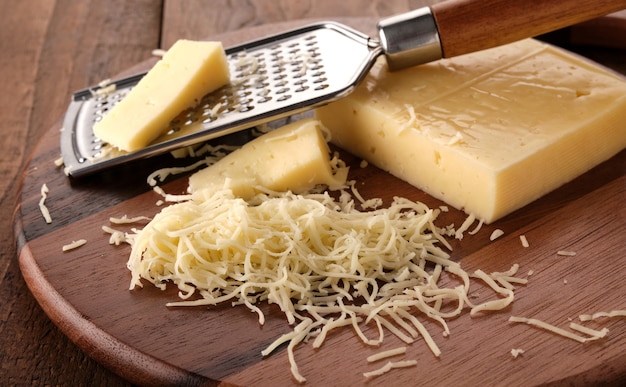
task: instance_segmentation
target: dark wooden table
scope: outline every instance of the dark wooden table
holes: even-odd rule
[[[355,17],[381,17],[409,10],[430,1],[400,1],[320,0],[316,1],[262,0],[207,1],[195,0],[175,1],[138,0],[80,1],[27,0],[0,2],[0,83],[3,91],[0,95],[0,241],[0,385],[129,385],[87,356],[48,319],[28,290],[19,270],[17,244],[13,234],[12,216],[18,197],[18,190],[24,167],[39,139],[63,115],[72,92],[121,72],[149,58],[153,49],[169,47],[177,38],[201,39],[244,28],[301,19]],[[612,36],[625,36],[623,12],[616,17],[589,24],[582,29],[584,38],[577,38],[576,43],[592,43],[594,47],[575,47],[587,55],[626,74],[626,53],[623,38],[607,39],[592,35],[609,27]],[[569,39],[572,35],[565,33],[553,35],[555,40]]]

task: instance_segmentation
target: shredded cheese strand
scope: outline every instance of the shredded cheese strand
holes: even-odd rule
[[[367,361],[370,362],[374,362],[391,357],[401,355],[406,353],[407,347],[405,346],[401,346],[403,347],[399,347],[385,351],[377,353],[368,357],[367,356]]]
[[[579,316],[579,320],[582,321],[589,321],[597,319],[604,317],[610,317],[608,318],[617,317],[626,317],[626,310],[612,310],[614,311],[606,312],[598,312],[591,314],[584,314]]]
[[[41,193],[41,197],[38,205],[43,217],[47,224],[50,224],[52,221],[52,219],[49,211],[45,204],[49,190],[46,184],[42,184],[42,185],[40,193]]]
[[[470,226],[474,223],[475,219],[476,219],[474,214],[470,213],[466,218],[460,227],[456,230],[455,237],[456,239],[461,240],[462,240],[464,235],[462,234],[467,230],[468,230]]]
[[[82,246],[86,244],[88,242],[84,239],[78,239],[80,240],[73,241],[70,243],[62,246],[62,251],[64,252],[72,250]]]
[[[600,331],[597,335],[595,334],[590,337],[584,337],[558,327],[537,319],[513,316],[509,317],[509,322],[519,323],[523,323],[540,328],[567,338],[583,343],[590,341],[596,340],[602,337],[606,334],[606,331]],[[580,325],[575,324],[576,328],[585,328],[578,326]],[[584,329],[578,329],[580,331]]]
[[[416,360],[405,360],[407,361],[392,362],[388,362],[382,367],[373,371],[367,372],[362,375],[366,378],[371,378],[375,377],[380,376],[390,371],[395,368],[402,368],[409,367],[418,365]]]

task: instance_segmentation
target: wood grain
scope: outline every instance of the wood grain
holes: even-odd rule
[[[34,147],[65,111],[71,94],[75,90],[117,73],[148,58],[152,49],[158,45],[160,33],[161,4],[151,1],[71,1],[28,0],[0,3],[0,46],[2,50],[0,80],[3,86],[0,96],[1,130],[4,138],[0,142],[0,193],[0,219],[2,230],[0,237],[0,349],[0,385],[90,385],[123,385],[128,384],[94,361],[61,333],[43,312],[27,288],[19,271],[11,221],[23,169]]]
[[[493,47],[522,39],[528,37],[533,37],[623,9],[626,5],[625,0],[614,0],[598,2],[593,0],[581,0],[577,1],[565,0],[544,1],[540,0],[511,1],[505,0],[490,0],[479,2],[468,0],[453,0],[433,5],[432,9],[437,25],[444,57],[448,58]]]
[[[205,38],[244,26],[257,26],[251,34],[262,31],[261,25],[271,22],[283,22],[291,18],[318,18],[354,16],[380,17],[422,6],[424,1],[371,1],[364,7],[362,1],[348,0],[332,7],[313,1],[292,4],[288,1],[233,1],[224,3],[232,12],[220,12],[201,1],[185,0],[177,11],[174,1],[105,1],[69,1],[27,0],[22,2],[0,2],[0,46],[2,50],[0,80],[9,92],[0,94],[0,126],[3,136],[0,146],[0,170],[4,179],[0,180],[0,265],[0,385],[73,385],[112,386],[130,384],[88,357],[92,355],[114,369],[127,358],[111,356],[90,345],[88,337],[72,337],[82,350],[56,327],[42,311],[23,281],[17,263],[17,252],[12,234],[12,212],[18,200],[17,193],[22,177],[58,182],[59,172],[51,168],[50,161],[59,156],[54,131],[73,91],[130,68],[136,70],[156,46],[166,47],[179,36]],[[521,220],[503,220],[510,239],[506,244],[516,250],[514,231],[526,232],[537,251],[534,260],[549,268],[543,274],[565,273],[575,287],[568,289],[556,280],[540,294],[550,296],[534,305],[534,297],[521,296],[516,304],[540,312],[546,307],[560,305],[556,295],[563,294],[582,306],[601,305],[623,307],[623,302],[612,297],[625,293],[619,282],[606,284],[601,279],[620,259],[599,268],[598,277],[589,278],[580,267],[559,266],[550,260],[553,248],[577,233],[589,213],[591,236],[573,239],[583,245],[602,240],[603,214],[611,221],[624,224],[624,206],[595,215],[591,214],[591,201],[609,201],[624,196],[624,154],[538,203],[530,213],[520,212]],[[624,356],[609,357],[614,340],[605,347],[592,349],[589,353],[576,349],[573,356],[551,353],[550,360],[537,366],[539,375],[549,373],[550,366],[567,373],[573,366],[585,370],[588,356],[600,356],[600,364],[591,372],[580,372],[569,379],[574,385],[626,382],[623,372]],[[37,226],[26,233],[40,244],[26,247],[25,254],[33,247],[55,252],[51,258],[59,259],[54,237],[83,225],[97,226],[106,212],[78,214],[75,218],[65,215],[65,224],[51,234],[31,206],[28,214]],[[278,355],[270,362],[255,362],[243,357],[237,364],[247,367],[244,372],[236,372],[225,378],[227,382],[248,384],[276,380],[258,379],[270,369],[285,374],[286,360]],[[595,57],[617,69],[624,69],[624,55],[618,51],[580,49],[587,55]],[[81,192],[78,200],[94,201],[93,192],[101,191],[107,180],[93,179],[72,188]],[[586,211],[568,219],[566,237],[555,231],[543,232],[554,225],[552,215],[571,214],[580,204]],[[124,194],[148,208],[154,198],[144,193],[145,188],[134,186]],[[617,238],[615,243],[593,252],[590,257],[599,261],[616,253],[625,240]],[[472,243],[464,253],[472,252],[470,261],[498,265],[502,262],[482,261],[480,245],[488,245],[484,239]],[[180,385],[179,370],[167,367],[154,375],[170,375],[168,380]],[[485,328],[483,324],[474,327],[461,324],[456,333],[471,335]],[[619,343],[623,343],[623,326],[617,321],[609,326]],[[116,214],[119,198],[110,197],[101,201]],[[63,280],[60,269],[74,261],[60,261],[61,265],[50,269],[57,280]],[[541,348],[543,336],[529,335],[529,346]],[[55,299],[54,289],[41,288],[38,297]],[[512,259],[498,248],[493,247],[485,253]],[[30,186],[28,207],[36,202],[35,184]],[[164,296],[159,292],[151,292],[160,310]],[[588,282],[604,290],[594,295],[584,284]],[[80,289],[97,290],[98,283],[81,283]],[[555,313],[570,317],[573,312],[564,305]],[[79,321],[86,316],[60,308]],[[340,345],[353,338],[343,336],[332,340]],[[143,370],[135,379],[150,380]],[[379,190],[386,184],[384,179],[371,190]],[[128,283],[122,278],[114,282],[123,287]],[[195,376],[185,373],[185,381],[193,381]],[[601,23],[592,29],[595,33],[606,24]],[[323,361],[333,368],[333,357]],[[518,230],[514,224],[519,221],[526,225]],[[100,335],[99,339],[106,342],[112,336]],[[37,162],[28,159],[34,149]],[[96,310],[93,315],[102,319],[102,311]],[[250,315],[242,312],[243,321],[249,321]],[[134,361],[155,360],[139,356]],[[20,246],[27,246],[27,240],[19,239]],[[495,361],[511,361],[507,355]],[[481,378],[479,369],[470,374]],[[554,202],[560,210],[552,213]],[[278,4],[275,11],[267,4]],[[39,162],[47,167],[38,170]],[[511,327],[521,333],[521,327]],[[136,302],[125,298],[124,303]]]
[[[282,385],[292,383],[284,351],[263,360],[259,351],[289,329],[280,313],[269,305],[262,306],[268,320],[262,328],[247,308],[222,305],[209,310],[165,308],[164,303],[177,297],[173,288],[165,293],[150,286],[130,293],[127,289],[129,276],[124,267],[129,248],[111,246],[100,228],[112,216],[156,213],[158,196],[141,183],[146,193],[121,192],[119,186],[107,184],[70,185],[64,175],[52,165],[58,140],[57,130],[46,133],[32,162],[40,167],[26,171],[20,214],[26,243],[20,256],[21,271],[44,310],[85,352],[135,383],[169,385],[198,383],[201,375],[207,383],[219,381],[240,385]],[[626,235],[620,232],[626,221],[622,204],[626,194],[626,150],[596,169],[462,242],[454,241],[453,257],[470,270],[501,271],[518,262],[523,272],[533,270],[529,285],[518,291],[518,298],[511,309],[471,320],[467,314],[450,322],[451,338],[437,341],[445,355],[436,360],[420,342],[410,346],[409,356],[435,372],[420,377],[426,383],[442,384],[439,375],[446,374],[446,384],[470,383],[511,384],[523,379],[527,385],[555,382],[613,381],[623,377],[625,361],[624,323],[616,320],[601,323],[615,333],[600,343],[584,345],[505,322],[510,314],[533,316],[561,325],[581,313],[621,308],[626,287],[614,265],[622,258],[621,247],[626,244]],[[389,335],[382,348],[365,348],[349,329],[335,333],[318,352],[303,344],[296,353],[300,366],[312,385],[360,383],[367,368],[366,355],[402,344]],[[399,195],[422,201],[434,207],[441,203],[373,167],[357,168],[358,161],[344,154],[365,197]],[[49,227],[43,223],[37,210],[40,186],[44,180],[50,185],[50,209],[55,220]],[[377,384],[412,382],[413,371],[392,373],[377,380]],[[88,239],[88,246],[66,253],[61,252],[61,245],[79,237]],[[164,187],[169,192],[181,192],[187,183],[184,177],[173,180]],[[155,166],[146,164],[134,170],[135,179],[142,181]],[[492,244],[487,237],[495,227],[505,230],[505,237]],[[513,362],[509,352],[512,347],[523,347],[528,355]],[[461,222],[465,215],[453,210],[443,222]],[[527,235],[533,247],[526,251],[519,242],[518,235]],[[556,256],[559,249],[576,250],[577,258]],[[115,173],[102,177],[108,183]],[[78,215],[65,220],[65,213]]]
[[[157,211],[158,196],[144,183],[146,175],[168,159],[167,155],[127,170],[112,170],[89,180],[71,183],[53,164],[58,142],[58,130],[49,130],[39,144],[25,176],[19,217],[26,244],[19,257],[23,275],[44,310],[86,353],[134,383],[169,385],[223,382],[235,385],[289,385],[292,381],[284,350],[264,359],[259,353],[276,337],[291,330],[275,307],[262,305],[268,321],[261,327],[247,308],[222,305],[215,308],[166,308],[163,303],[176,297],[174,289],[164,292],[150,286],[133,292],[127,290],[129,274],[124,267],[129,248],[109,246],[107,237],[100,228],[111,216],[151,214]],[[618,319],[602,323],[615,333],[599,344],[585,345],[506,323],[511,314],[537,317],[559,325],[581,313],[621,308],[626,286],[612,264],[619,259],[626,235],[617,231],[626,223],[621,204],[626,194],[626,151],[622,153],[573,182],[461,242],[455,241],[452,255],[469,270],[502,271],[519,262],[522,271],[534,271],[529,285],[518,291],[518,301],[506,311],[472,319],[466,314],[450,322],[451,338],[437,341],[443,352],[442,359],[435,359],[420,342],[409,347],[410,358],[417,359],[421,367],[437,371],[421,377],[426,384],[497,383],[513,384],[520,379],[531,385],[553,382],[613,381],[622,377],[626,343],[621,339],[626,332]],[[390,335],[381,348],[365,348],[349,329],[334,333],[320,351],[303,344],[296,352],[300,368],[312,385],[362,383],[362,373],[370,369],[364,360],[369,354],[401,345],[400,341]],[[363,195],[389,200],[394,194],[422,201],[433,207],[443,204],[374,167],[358,168],[358,161],[345,154]],[[50,226],[43,223],[37,207],[42,181],[50,187],[49,208],[55,220]],[[414,370],[396,371],[376,380],[376,384],[396,383],[407,384],[414,379]],[[88,239],[88,246],[66,253],[61,252],[60,246],[78,237]],[[185,177],[172,179],[164,189],[176,193],[185,190]],[[459,224],[465,217],[460,211],[451,211],[442,222]],[[513,361],[508,351],[513,347],[522,347],[529,353],[524,358]],[[505,230],[505,237],[492,244],[488,237],[495,227]],[[564,259],[555,254],[559,249],[577,250],[577,258]],[[525,251],[517,239],[522,233],[528,236],[534,248]],[[285,26],[265,27],[267,34]],[[588,261],[597,263],[590,273]],[[440,374],[446,375],[446,383],[441,383]]]
[[[266,24],[279,23],[287,21],[313,19],[335,19],[339,17],[368,17],[376,19],[408,11],[420,7],[435,3],[442,0],[397,0],[393,1],[377,0],[365,2],[361,0],[305,0],[301,1],[279,0],[264,0],[256,1],[238,0],[232,1],[220,0],[211,2],[209,7],[204,0],[190,0],[183,2],[175,0],[166,0],[164,7],[163,34],[162,43],[163,47],[169,47],[179,38],[203,39],[222,33]]]

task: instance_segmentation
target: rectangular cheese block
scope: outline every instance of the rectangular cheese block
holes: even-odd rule
[[[269,132],[249,142],[212,165],[193,174],[189,180],[189,192],[194,193],[204,190],[214,191],[230,188],[235,196],[247,199],[260,191],[256,187],[261,187],[275,191],[289,191],[300,193],[311,189],[318,185],[325,185],[335,189],[344,184],[348,171],[334,170],[330,163],[329,147],[324,137],[321,124],[313,118],[307,118],[284,126]]]
[[[611,157],[626,147],[626,82],[624,78],[576,56],[529,38],[506,46],[436,62],[396,72],[389,72],[383,59],[379,60],[362,84],[350,96],[317,110],[317,117],[330,129],[334,143],[456,208],[472,214],[488,223],[494,221],[535,200]]]
[[[203,96],[221,87],[229,82],[229,68],[222,44],[218,42],[179,40],[169,49],[163,57],[131,90],[125,98],[114,106],[93,128],[94,134],[102,140],[122,150],[131,152],[144,148],[165,131],[170,122],[184,110],[197,104]]]

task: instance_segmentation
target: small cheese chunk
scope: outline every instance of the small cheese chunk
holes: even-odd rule
[[[221,87],[229,82],[229,68],[223,47],[220,42],[210,42],[178,40],[167,52],[164,56],[140,81],[121,102],[115,105],[93,129],[95,135],[104,141],[124,151],[135,151],[146,147],[166,129],[171,121],[184,110],[197,104],[203,96]]]
[[[330,164],[329,147],[324,138],[319,121],[312,118],[294,122],[256,138],[212,165],[192,175],[189,180],[189,193],[207,189],[213,192],[226,188],[232,190],[234,195],[246,199],[258,192],[257,187],[262,187],[276,191],[290,191],[298,193],[309,190],[320,184],[327,185],[333,189],[338,188],[345,183],[345,176],[334,174]]]
[[[394,72],[388,72],[383,59],[379,60],[361,85],[349,96],[317,110],[317,116],[331,132],[335,144],[455,207],[490,223],[535,200],[613,156],[626,147],[626,83],[623,78],[556,48],[529,39],[505,46]]]

